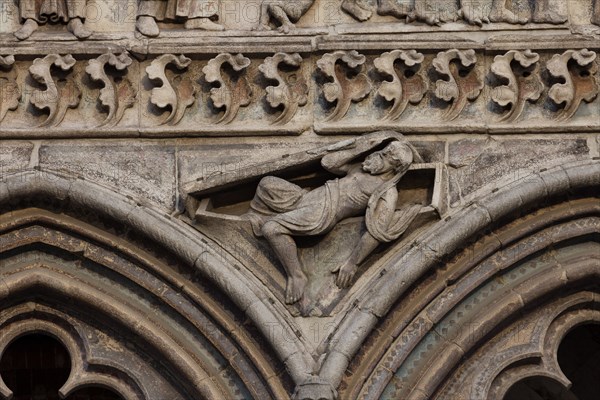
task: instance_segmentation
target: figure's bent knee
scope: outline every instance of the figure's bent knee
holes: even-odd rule
[[[286,233],[286,229],[276,221],[272,220],[268,220],[270,221],[265,222],[261,229],[261,231],[264,237],[268,238],[274,236]]]

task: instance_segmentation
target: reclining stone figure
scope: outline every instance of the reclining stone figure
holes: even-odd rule
[[[255,234],[266,238],[285,268],[288,277],[285,302],[292,305],[303,297],[307,279],[300,262],[294,237],[320,235],[325,234],[333,229],[338,222],[350,217],[365,216],[367,231],[356,244],[348,244],[355,249],[346,262],[331,272],[338,273],[336,283],[341,288],[348,287],[362,261],[381,243],[395,240],[404,232],[420,211],[423,206],[412,204],[396,210],[398,195],[397,184],[413,162],[423,162],[416,150],[397,133],[391,132],[388,136],[366,139],[356,139],[339,143],[329,148],[331,152],[322,158],[321,163],[326,170],[344,177],[328,181],[324,185],[309,191],[280,178],[268,176],[261,180],[251,204],[251,211],[246,215],[252,223]],[[367,154],[363,162],[359,161]],[[375,150],[384,145],[383,149]]]

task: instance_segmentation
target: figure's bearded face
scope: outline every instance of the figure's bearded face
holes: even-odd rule
[[[376,175],[384,173],[393,169],[387,158],[383,153],[383,151],[378,151],[368,155],[362,164],[363,171],[367,172],[373,175]]]

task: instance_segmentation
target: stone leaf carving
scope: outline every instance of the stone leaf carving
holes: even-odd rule
[[[292,54],[282,53],[276,53],[274,56],[266,58],[263,64],[258,67],[265,77],[268,79],[277,81],[277,86],[269,86],[266,88],[267,96],[267,101],[271,107],[276,108],[282,106],[283,110],[277,118],[272,124],[284,124],[290,121],[296,113],[299,107],[307,104],[308,85],[302,73],[300,72],[291,76],[285,76],[279,69],[279,64],[284,64],[296,68],[300,67],[303,58],[297,53]]]
[[[155,80],[161,83],[159,87],[152,89],[152,94],[150,99],[151,103],[161,109],[170,108],[171,111],[169,115],[161,125],[169,124],[174,125],[178,124],[183,117],[187,108],[194,104],[195,100],[196,89],[192,81],[189,77],[185,77],[171,81],[166,77],[166,70],[168,65],[172,64],[179,70],[183,70],[190,65],[191,60],[183,55],[177,56],[170,54],[165,54],[152,61],[151,65],[146,68],[146,71],[150,80]]]
[[[552,86],[549,91],[549,96],[552,101],[558,105],[565,104],[564,108],[557,116],[557,120],[566,120],[572,117],[578,109],[582,101],[591,102],[597,97],[599,91],[598,80],[596,75],[598,71],[598,66],[596,62],[597,54],[586,49],[580,50],[568,50],[561,55],[555,55],[547,64],[548,72],[555,78],[563,80],[563,83],[557,83]]]
[[[109,53],[89,61],[86,70],[93,80],[101,82],[104,86],[100,91],[99,98],[100,103],[108,109],[108,114],[105,120],[100,126],[104,126],[108,125],[113,126],[119,123],[123,116],[126,109],[134,106],[135,98],[137,93],[128,79],[123,79],[118,81],[110,78],[105,68],[110,65],[118,71],[124,71],[132,64],[132,60],[127,54],[123,53],[119,56]]]
[[[479,96],[484,86],[482,73],[475,66],[477,61],[477,57],[474,50],[461,50],[453,49],[448,51],[438,53],[437,57],[433,60],[433,66],[438,73],[447,78],[436,81],[435,96],[451,104],[445,114],[444,119],[449,120],[453,120],[457,118],[464,109],[468,101],[473,101]]]
[[[217,86],[212,88],[210,97],[215,107],[220,109],[225,108],[224,113],[215,123],[227,124],[233,121],[241,108],[249,105],[251,100],[252,92],[250,85],[246,77],[241,72],[251,64],[250,59],[240,54],[234,55],[227,53],[223,53],[212,59],[208,63],[203,69],[206,81]],[[239,74],[232,75],[223,71],[224,64],[229,64],[232,68],[234,72]]]
[[[508,84],[495,87],[492,93],[492,100],[502,107],[511,106],[510,110],[501,118],[501,121],[511,122],[517,119],[522,113],[527,101],[535,102],[539,99],[544,89],[542,81],[539,74],[539,54],[533,52],[529,50],[524,51],[516,51],[512,50],[503,55],[499,55],[495,57],[491,69],[492,73],[500,78]],[[514,66],[513,61],[517,62],[519,66]]]
[[[6,70],[10,71],[5,75],[7,76],[0,75],[0,123],[9,111],[13,111],[18,107],[21,96],[20,89],[16,81],[16,72],[11,68],[15,61],[14,56],[10,55],[8,56],[0,56],[0,72]]]
[[[413,50],[409,51],[397,50],[393,51],[384,53],[378,58],[374,60],[374,65],[377,71],[386,77],[391,77],[392,81],[384,81],[378,90],[378,94],[387,100],[393,103],[391,107],[384,118],[391,121],[399,119],[409,103],[414,104],[418,104],[423,98],[428,89],[427,80],[420,74],[415,72],[413,68],[418,68],[424,60],[424,55]],[[396,64],[402,64],[402,68],[397,69]]]
[[[359,54],[356,50],[350,51],[338,51],[331,53],[324,54],[322,58],[317,61],[317,66],[327,78],[333,81],[324,84],[323,89],[324,96],[327,102],[336,104],[334,111],[324,121],[337,121],[346,115],[352,102],[357,102],[366,98],[371,91],[372,85],[366,74],[361,72],[357,74],[354,78],[350,78],[347,73],[342,64],[353,70],[360,70],[366,61],[366,56]]]
[[[46,87],[46,90],[34,90],[30,101],[33,106],[41,110],[49,109],[49,116],[40,126],[44,127],[51,126],[57,126],[62,122],[69,108],[75,108],[80,104],[81,92],[76,82],[71,78],[59,81],[53,79],[51,69],[53,65],[64,71],[69,71],[75,65],[76,61],[71,55],[61,56],[57,54],[51,54],[41,59],[42,58],[35,59],[29,69],[30,73],[34,80]]]

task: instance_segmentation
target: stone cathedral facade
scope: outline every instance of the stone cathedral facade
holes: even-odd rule
[[[0,399],[9,400],[267,400],[584,400],[600,398],[600,0],[0,0]]]

